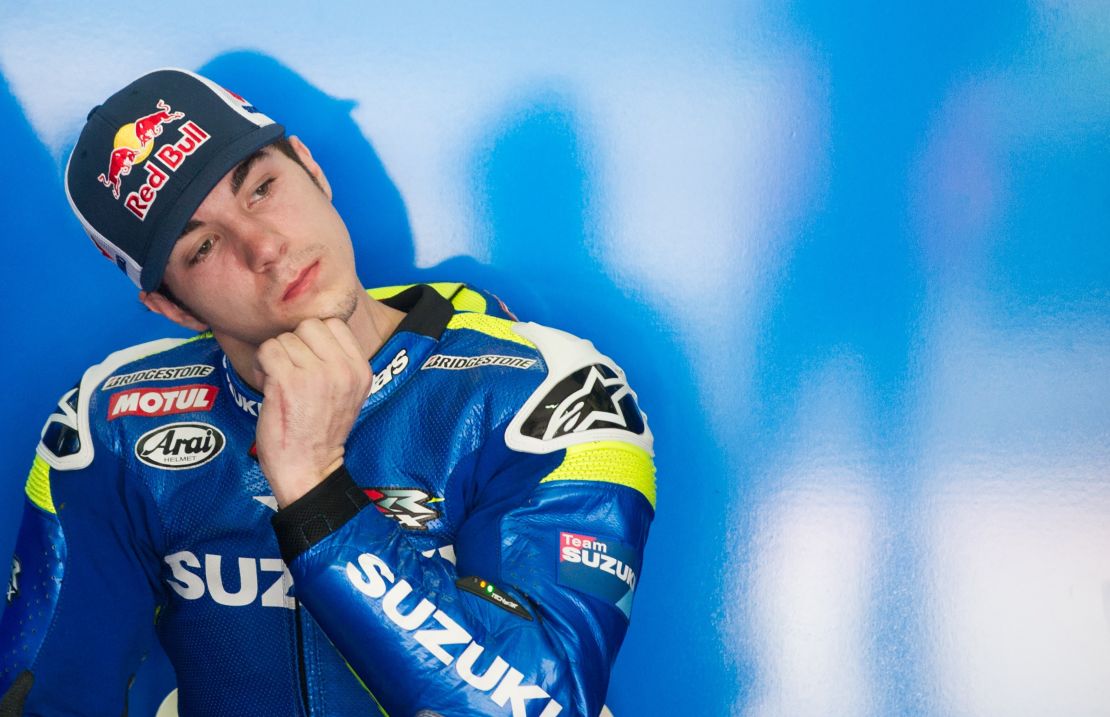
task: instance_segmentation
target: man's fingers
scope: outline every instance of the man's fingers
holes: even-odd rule
[[[338,342],[333,332],[319,319],[313,318],[301,322],[294,331],[295,335],[323,362],[348,362],[349,359],[345,350]]]
[[[258,372],[266,376],[285,374],[293,365],[288,353],[277,339],[273,338],[262,343],[255,355],[255,360]]]
[[[336,341],[347,356],[351,360],[362,363],[367,363],[367,360],[363,354],[362,350],[348,324],[341,319],[333,317],[322,322],[326,328],[333,336]]]
[[[288,356],[291,363],[298,368],[314,368],[326,357],[321,357],[301,339],[297,334],[285,333],[274,338]]]

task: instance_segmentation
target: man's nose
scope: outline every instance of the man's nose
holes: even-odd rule
[[[244,223],[240,230],[241,243],[244,261],[250,270],[259,273],[264,272],[280,260],[287,250],[287,242],[282,233],[274,228],[256,223]]]

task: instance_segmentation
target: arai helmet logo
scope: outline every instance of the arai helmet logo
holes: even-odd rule
[[[141,462],[154,467],[173,470],[194,468],[208,462],[217,456],[224,448],[226,441],[224,434],[217,427],[203,423],[174,423],[150,431],[141,436],[135,446],[135,455]]]

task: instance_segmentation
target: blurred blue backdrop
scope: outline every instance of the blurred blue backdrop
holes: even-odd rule
[[[660,503],[628,638],[615,670],[608,703],[616,717],[679,714],[764,716],[1009,715],[1110,715],[1110,39],[1110,8],[1103,1],[935,2],[908,9],[877,2],[518,3],[308,4],[196,0],[159,17],[128,5],[68,3],[0,9],[0,213],[10,263],[0,293],[9,314],[2,369],[9,403],[0,432],[0,556],[11,554],[23,482],[43,418],[86,367],[117,347],[177,332],[142,309],[130,284],[98,255],[69,212],[59,176],[88,109],[130,79],[160,65],[197,69],[245,96],[305,140],[331,179],[366,285],[462,279],[499,293],[520,316],[587,336],[627,369],[656,434]],[[138,697],[131,714],[152,715],[157,696]],[[150,682],[167,669],[152,660]]]

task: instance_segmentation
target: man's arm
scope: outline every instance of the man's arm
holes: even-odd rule
[[[337,472],[302,501],[279,513],[274,522],[300,598],[388,713],[411,714],[423,708],[447,715],[595,715],[601,710],[613,661],[624,635],[652,510],[645,496],[633,487],[595,479],[597,471],[646,483],[650,478],[650,459],[637,447],[586,443],[543,477],[533,471],[544,462],[534,456],[513,461],[491,480],[488,490],[517,505],[482,508],[461,528],[456,545],[459,569],[442,559],[423,557],[392,522],[367,505],[369,501],[344,469]],[[521,497],[510,485],[524,482],[533,488]]]
[[[457,568],[442,559],[422,556],[395,523],[368,506],[370,501],[343,467],[279,513],[273,521],[300,598],[387,713],[407,715],[423,710],[449,715],[596,715],[601,709],[612,664],[625,632],[654,503],[654,475],[649,434],[622,377],[600,365],[573,364],[554,367],[555,373],[511,419],[493,429],[475,461],[468,516],[456,535]],[[550,411],[552,403],[565,403],[571,412]]]
[[[26,499],[0,626],[0,715],[41,714],[123,715],[130,682],[154,638],[156,562],[147,538],[153,527],[146,522],[157,520],[136,484],[79,417],[82,404],[78,388],[66,394],[47,424],[26,485]]]

